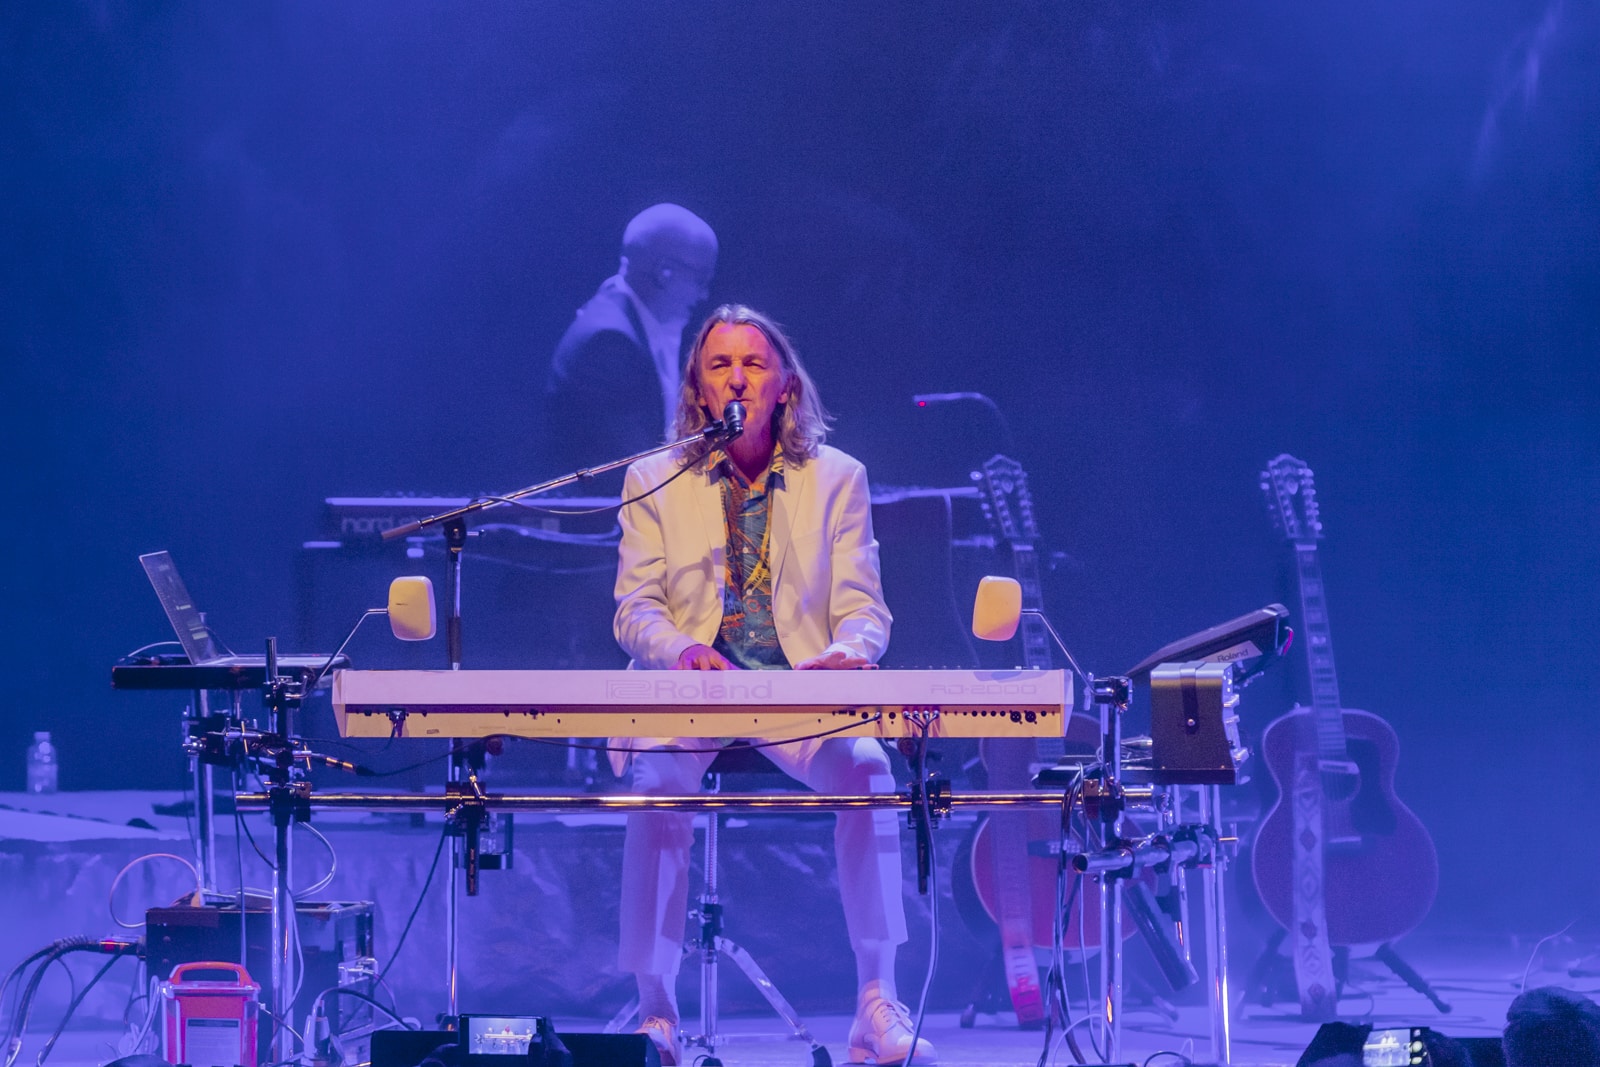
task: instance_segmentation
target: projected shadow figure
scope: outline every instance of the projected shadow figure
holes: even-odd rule
[[[718,241],[709,224],[687,209],[664,202],[642,210],[625,227],[618,272],[601,283],[594,296],[581,307],[554,351],[544,390],[543,459],[554,469],[578,469],[613,457],[642,451],[670,438],[681,386],[683,336],[694,308],[706,299],[718,258]],[[589,481],[590,491],[614,492],[622,486],[620,473]]]

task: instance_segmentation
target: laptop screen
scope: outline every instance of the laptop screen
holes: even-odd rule
[[[220,657],[212,634],[195,607],[169,553],[161,551],[142,555],[139,558],[178,638],[192,664],[204,664]]]

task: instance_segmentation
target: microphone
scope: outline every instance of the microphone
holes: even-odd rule
[[[741,401],[733,400],[728,402],[724,409],[723,418],[727,440],[737,439],[743,432],[746,414],[746,407]]]
[[[339,759],[328,755],[312,752],[306,752],[305,755],[308,760],[315,760],[327,767],[348,772],[363,777],[377,776],[377,772],[368,767]]]
[[[966,391],[962,392],[926,393],[913,395],[912,399],[916,407],[920,408],[966,401],[974,401],[985,405],[991,408],[995,408],[995,402],[984,394],[977,392]]]

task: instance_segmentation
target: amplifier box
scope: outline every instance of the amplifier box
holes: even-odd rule
[[[341,982],[341,967],[373,956],[373,903],[363,902],[299,902],[296,906],[301,963],[299,989],[288,1023],[300,1031],[319,993],[344,984],[370,996],[372,981]],[[218,906],[153,908],[146,911],[147,966],[151,974],[165,979],[179,964],[208,961],[240,962],[240,912],[236,903]],[[276,1009],[271,1003],[271,914],[265,900],[250,899],[246,922],[247,958],[242,962],[253,980],[262,987],[263,1009]],[[355,999],[329,996],[323,1002],[333,1033],[340,1032],[341,1021],[363,1006]],[[258,1037],[263,1063],[267,1062],[273,1024],[264,1014]]]

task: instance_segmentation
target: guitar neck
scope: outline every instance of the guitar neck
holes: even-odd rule
[[[1020,620],[1022,664],[1025,668],[1049,670],[1052,666],[1051,641],[1048,629],[1042,618],[1043,598],[1034,546],[1037,535],[1025,472],[1016,461],[1002,455],[995,455],[973,477],[981,483],[985,513],[996,535],[1011,551],[1013,569],[1020,589],[1023,614]],[[1053,757],[1064,753],[1064,741],[1059,739],[1040,746],[1040,756]]]
[[[1318,752],[1322,759],[1347,760],[1348,752],[1323,581],[1315,543],[1296,543],[1295,551],[1311,692],[1311,704],[1316,728]]]
[[[1036,552],[1031,544],[1016,543],[1011,546],[1014,570],[1022,592],[1022,607],[1026,610],[1043,612],[1042,590],[1038,572]],[[1051,647],[1047,629],[1040,615],[1025,614],[1020,621],[1021,644],[1023,656],[1023,666],[1030,669],[1050,669],[1052,665]]]

